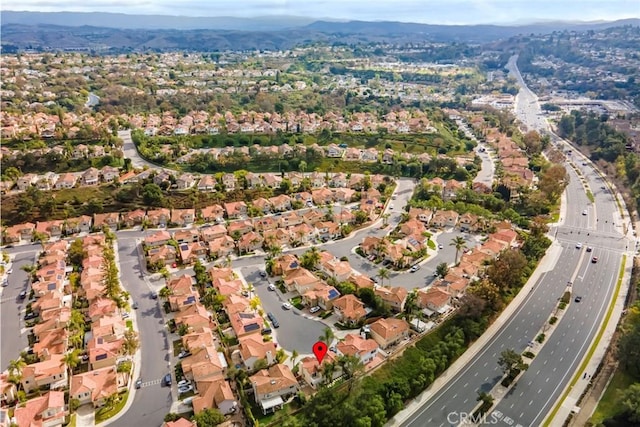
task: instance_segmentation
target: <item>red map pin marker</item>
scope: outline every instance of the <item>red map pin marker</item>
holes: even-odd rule
[[[326,344],[321,341],[319,341],[314,344],[312,349],[319,363],[320,364],[321,364],[323,359],[326,354],[328,349]]]

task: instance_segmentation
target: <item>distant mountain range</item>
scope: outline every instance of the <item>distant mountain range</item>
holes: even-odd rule
[[[4,53],[19,49],[126,51],[131,50],[188,50],[201,51],[224,50],[250,50],[254,49],[275,50],[286,49],[305,43],[320,41],[324,42],[353,44],[384,41],[398,43],[429,41],[440,42],[470,42],[483,43],[511,37],[520,34],[536,34],[567,30],[584,31],[624,25],[640,26],[640,19],[631,19],[609,22],[551,22],[518,26],[477,25],[467,26],[439,25],[393,22],[339,21],[321,21],[300,17],[278,16],[253,18],[209,17],[180,17],[176,16],[62,12],[51,13],[0,11],[0,34]]]

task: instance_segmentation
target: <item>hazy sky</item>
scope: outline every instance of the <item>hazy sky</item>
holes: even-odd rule
[[[55,11],[102,12],[117,12],[131,14],[149,14],[195,16],[222,16],[251,17],[273,15],[289,15],[322,18],[369,20],[387,20],[441,24],[514,23],[523,23],[550,20],[609,20],[640,17],[640,0],[86,0],[82,2],[66,0],[2,0],[1,10],[23,10],[47,12]]]

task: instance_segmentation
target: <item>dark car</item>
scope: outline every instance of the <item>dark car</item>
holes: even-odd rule
[[[166,374],[163,378],[162,383],[163,385],[170,386],[172,383],[172,379],[171,374]]]
[[[597,256],[593,256],[591,261],[592,263],[596,263],[598,262],[598,258]]]
[[[38,314],[35,312],[30,312],[26,314],[24,318],[25,320],[29,320],[34,319],[38,317]]]
[[[136,389],[140,389],[142,385],[142,381],[143,380],[139,379],[135,382],[135,387]]]
[[[138,307],[139,307],[137,302],[134,302],[132,306],[133,309],[138,309]]]
[[[154,300],[156,300],[158,298],[158,294],[156,292],[152,292],[150,295],[150,298]]]
[[[577,303],[581,302],[582,298],[582,296],[576,296],[575,300],[573,300]]]
[[[264,335],[268,335],[272,333],[272,330],[271,329],[267,327],[267,328],[262,329],[261,333]]]
[[[27,292],[25,291],[21,291],[19,295],[19,299],[25,299],[27,295]]]
[[[273,327],[274,328],[279,328],[279,324],[274,314],[270,312],[267,315],[267,316],[271,322],[271,324]]]

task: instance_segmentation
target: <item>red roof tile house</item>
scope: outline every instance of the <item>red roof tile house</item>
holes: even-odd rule
[[[161,208],[159,209],[151,210],[147,212],[147,218],[150,224],[154,227],[165,227],[170,222],[171,216],[170,210],[165,208]]]
[[[219,354],[215,346],[208,346],[200,348],[196,348],[192,350],[192,354],[182,360],[182,366],[184,374],[186,378],[197,382],[215,379],[219,377],[223,374],[226,367],[226,361],[224,361],[224,355]]]
[[[297,291],[300,295],[304,295],[307,291],[311,290],[317,286],[325,283],[308,270],[304,268],[299,268],[288,272],[284,278],[284,282],[285,288],[289,291]]]
[[[205,242],[210,242],[214,240],[227,235],[227,229],[225,225],[221,224],[214,225],[200,228],[200,238]]]
[[[89,342],[87,346],[89,357],[90,369],[96,369],[115,366],[122,351],[124,340],[120,339],[109,341],[102,337],[93,337]]]
[[[34,398],[29,400],[23,405],[16,407],[14,414],[15,424],[21,427],[53,427],[65,425],[65,418],[66,414],[64,393],[57,391],[50,391],[42,396]]]
[[[431,219],[430,224],[432,227],[441,228],[450,227],[454,227],[458,221],[459,215],[457,212],[450,210],[440,210],[435,213]]]
[[[194,397],[192,404],[195,415],[206,409],[212,408],[216,408],[224,415],[230,414],[236,411],[238,404],[228,381],[221,377],[213,380],[197,381],[197,387],[199,392],[199,396]]]
[[[183,307],[182,311],[175,314],[174,319],[177,327],[185,325],[189,331],[197,330],[199,328],[206,327],[211,329],[215,327],[215,324],[206,308],[199,303],[196,303]]]
[[[195,219],[195,209],[173,209],[171,213],[171,217],[170,222],[179,226],[186,226],[194,223]]]
[[[220,222],[224,220],[224,216],[225,210],[221,205],[214,205],[208,206],[202,209],[201,214],[202,219],[206,222]]]
[[[248,335],[258,333],[264,328],[264,320],[258,313],[252,313],[240,312],[229,316],[232,328],[238,338]]]
[[[98,231],[102,230],[104,226],[109,228],[113,231],[117,230],[119,223],[120,218],[120,214],[116,212],[111,213],[94,214],[93,221],[93,226],[94,230]]]
[[[199,259],[206,259],[208,252],[208,246],[203,242],[198,241],[191,243],[183,243],[179,244],[180,257],[183,264],[193,264]]]
[[[164,230],[159,230],[149,235],[144,239],[144,243],[146,247],[151,248],[163,246],[167,244],[171,239],[171,235],[168,231]]]
[[[337,299],[340,295],[339,291],[332,286],[322,283],[321,283],[306,292],[302,295],[304,304],[311,307],[318,306],[325,310],[330,310],[333,306],[333,301]]]
[[[336,345],[337,355],[353,356],[357,357],[365,365],[373,360],[378,353],[379,346],[375,340],[362,338],[360,335],[352,334],[347,334],[343,340]]]
[[[259,360],[265,360],[268,367],[276,362],[276,353],[277,349],[275,343],[269,341],[265,342],[259,332],[240,337],[238,350],[243,363],[249,371],[253,371],[255,363]]]
[[[418,307],[422,309],[424,314],[428,316],[435,314],[443,314],[451,309],[451,294],[443,288],[437,286],[433,286],[426,290],[422,290],[418,291],[417,302]]]
[[[53,390],[54,389],[64,388],[68,385],[67,366],[64,362],[62,354],[51,354],[49,359],[43,361],[28,365],[23,368],[21,382],[26,394],[38,388],[46,386]]]
[[[370,325],[370,332],[372,337],[379,345],[383,350],[398,343],[405,338],[408,337],[409,331],[409,326],[403,319],[389,318],[390,319],[382,318]]]
[[[246,217],[247,213],[247,207],[246,202],[240,201],[238,202],[230,202],[224,204],[224,208],[229,219],[233,219],[237,218]]]
[[[320,260],[318,264],[318,269],[323,272],[328,276],[333,278],[340,282],[345,281],[349,278],[353,271],[348,261],[343,261],[326,251],[322,251],[320,254]]]
[[[266,369],[262,370],[249,378],[253,388],[255,401],[262,409],[264,414],[282,407],[285,399],[296,394],[299,388],[298,383],[287,365],[278,364]]]
[[[127,385],[126,377],[117,373],[115,365],[108,367],[74,375],[71,380],[69,395],[70,399],[78,399],[81,405],[90,403],[96,408],[100,407],[104,405],[108,397],[116,393]]]
[[[357,324],[365,318],[366,312],[364,305],[357,297],[351,294],[347,294],[337,299],[333,302],[333,309],[341,322],[348,325],[353,325]]]
[[[393,311],[398,312],[403,312],[404,306],[408,293],[407,289],[400,287],[389,288],[381,287],[377,287],[374,291],[375,295],[379,296],[383,302],[387,303]]]
[[[337,362],[337,355],[332,351],[328,351],[323,359],[322,364],[320,364],[315,356],[304,357],[304,358],[300,360],[300,374],[306,383],[315,388],[324,381],[328,381],[330,382],[341,377],[343,373],[339,367],[333,371],[331,378],[326,378],[323,374],[323,368],[328,364]]]

